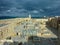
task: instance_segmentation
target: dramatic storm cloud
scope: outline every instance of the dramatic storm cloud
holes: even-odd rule
[[[60,0],[0,0],[0,16],[28,16],[29,12],[32,16],[46,16],[44,15],[48,16],[50,15],[51,16],[60,15]]]

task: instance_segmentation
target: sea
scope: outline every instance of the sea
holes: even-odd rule
[[[28,16],[24,17],[23,15],[23,17],[19,17],[9,16],[0,16],[0,20],[8,19],[19,18],[28,18]],[[45,16],[41,17],[30,17],[33,18],[49,18],[47,17],[43,17]]]

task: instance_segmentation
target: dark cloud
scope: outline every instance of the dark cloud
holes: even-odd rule
[[[60,15],[60,0],[0,0],[0,17],[2,15],[6,16],[4,15],[9,16],[19,16],[23,15],[21,16],[28,15],[29,11],[32,15],[42,16],[47,15],[45,16],[54,15],[52,16],[56,15]]]

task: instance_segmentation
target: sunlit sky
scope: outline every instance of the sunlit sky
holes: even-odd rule
[[[58,15],[59,17],[60,13],[60,0],[0,0],[0,16],[28,16],[28,14],[31,14],[33,16],[53,16]]]

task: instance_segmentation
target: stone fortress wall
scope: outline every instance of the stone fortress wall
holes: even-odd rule
[[[57,29],[57,33],[58,39],[58,45],[60,45],[60,17],[51,17],[50,19],[49,17],[47,24],[48,26],[53,28],[56,29]]]

